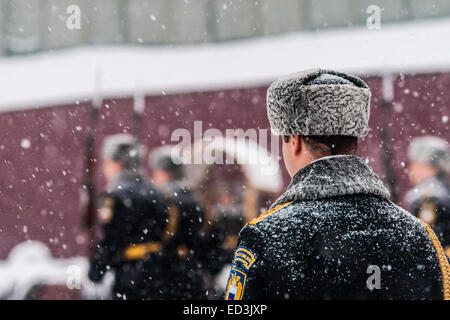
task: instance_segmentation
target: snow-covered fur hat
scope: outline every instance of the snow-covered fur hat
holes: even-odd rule
[[[436,168],[440,171],[448,173],[450,170],[450,156],[448,142],[441,138],[433,136],[422,136],[424,137],[415,138],[410,144],[408,152],[408,157],[410,161],[422,163],[434,166]]]
[[[133,171],[137,171],[140,167],[143,156],[145,152],[145,147],[139,143],[132,135],[126,134],[116,134],[108,136],[104,139],[103,143],[102,154],[104,159],[112,160],[118,162],[122,165],[125,170]]]
[[[339,135],[363,137],[368,133],[368,124],[370,112],[370,101],[371,93],[369,88],[364,81],[355,76],[330,70],[313,69],[301,72],[289,77],[281,79],[271,84],[267,92],[267,111],[272,133],[276,135]]]

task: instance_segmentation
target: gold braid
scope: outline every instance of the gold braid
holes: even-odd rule
[[[429,236],[437,254],[439,262],[443,280],[443,300],[450,300],[450,265],[446,255],[442,247],[440,242],[434,232],[432,228],[426,223],[419,219],[419,220],[424,226]]]

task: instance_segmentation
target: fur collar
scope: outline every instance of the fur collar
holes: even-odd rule
[[[275,201],[271,208],[290,201],[305,200],[314,200],[338,196],[358,194],[370,194],[379,196],[383,198],[387,199],[391,196],[379,178],[365,162],[359,157],[346,155],[321,158],[311,163],[297,172],[293,178],[285,193]]]

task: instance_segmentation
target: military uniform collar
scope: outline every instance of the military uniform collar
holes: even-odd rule
[[[165,196],[170,198],[175,196],[176,197],[178,193],[186,193],[190,192],[190,190],[184,181],[171,181],[169,182],[164,184],[160,186],[159,186],[161,191],[165,194]]]
[[[112,182],[108,189],[108,193],[118,189],[122,189],[137,183],[144,180],[141,174],[137,172],[133,172],[125,171],[121,173],[117,175],[117,176]]]
[[[391,196],[379,178],[365,162],[357,156],[341,155],[321,158],[307,165],[296,173],[286,191],[270,208],[290,201],[309,200],[314,200],[338,196],[357,194],[372,194],[387,199]]]
[[[444,176],[437,175],[429,178],[421,182],[413,188],[406,194],[405,199],[409,206],[415,203],[423,200],[432,197],[444,200],[449,197],[449,185]]]

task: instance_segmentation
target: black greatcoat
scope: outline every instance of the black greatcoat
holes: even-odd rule
[[[164,247],[162,261],[164,285],[159,290],[160,294],[159,298],[168,300],[197,300],[206,298],[206,291],[203,281],[201,263],[200,259],[202,246],[201,230],[204,219],[204,212],[201,205],[191,190],[182,184],[172,183],[163,188],[164,193],[169,204],[176,207],[176,210],[171,210],[170,213],[174,222],[170,235]]]
[[[294,176],[288,190],[272,205],[272,210],[251,222],[241,231],[226,291],[226,299],[439,299],[450,297],[450,270],[449,261],[432,230],[412,215],[388,200],[389,194],[378,178],[363,160],[355,156],[333,156],[320,159],[303,168]]]
[[[152,299],[158,296],[158,290],[161,285],[161,254],[157,252],[152,254],[152,260],[127,258],[125,254],[126,249],[144,243],[158,243],[162,236],[167,225],[168,211],[163,195],[143,179],[140,175],[131,173],[123,173],[118,177],[110,190],[101,200],[102,205],[99,211],[99,219],[102,224],[103,236],[90,263],[89,278],[95,282],[100,282],[107,270],[111,269],[115,274],[115,284],[113,290],[113,299]]]

